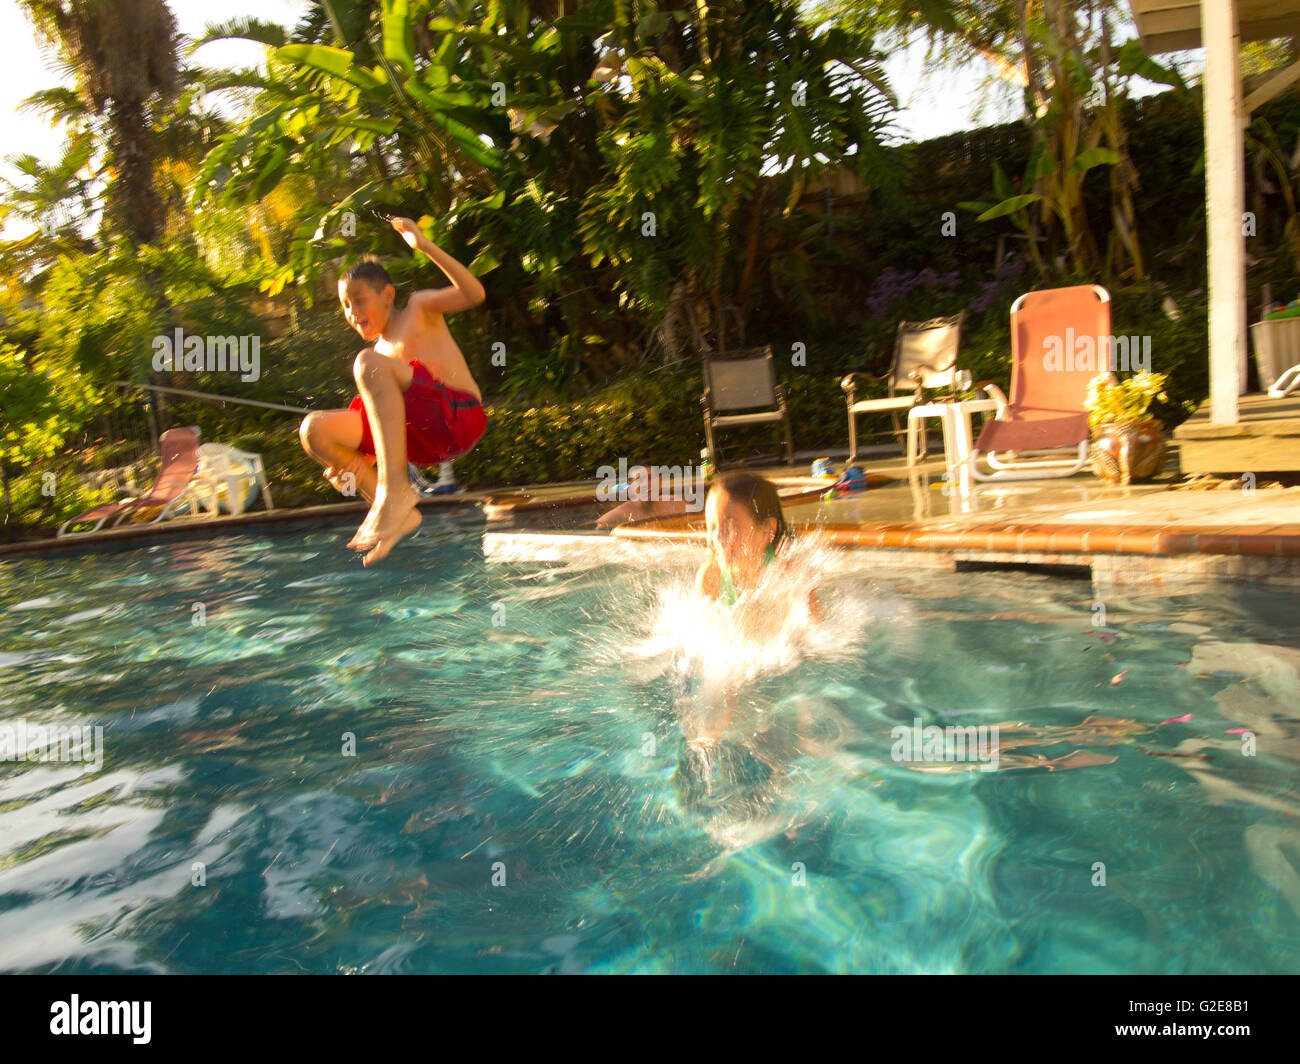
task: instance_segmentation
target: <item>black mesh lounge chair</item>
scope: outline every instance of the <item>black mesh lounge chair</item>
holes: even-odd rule
[[[850,463],[857,460],[856,416],[865,413],[890,412],[895,438],[900,438],[907,430],[900,425],[899,414],[924,401],[923,389],[953,388],[965,310],[954,316],[934,318],[923,322],[901,322],[896,337],[892,368],[885,379],[852,372],[842,379],[841,386],[846,394],[848,407]],[[870,380],[888,379],[889,393],[886,397],[858,400],[856,396],[858,378]],[[915,461],[914,448],[908,447],[908,465]]]
[[[703,359],[703,372],[705,389],[700,401],[704,409],[706,440],[715,465],[719,464],[715,433],[716,429],[779,422],[784,424],[786,458],[793,461],[793,445],[784,387],[776,383],[771,345],[739,352],[733,357],[725,359]]]

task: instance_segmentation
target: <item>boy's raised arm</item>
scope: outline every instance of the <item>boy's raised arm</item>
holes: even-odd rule
[[[391,223],[409,245],[431,259],[446,275],[451,283],[449,287],[416,291],[410,301],[428,314],[446,314],[470,308],[482,302],[485,297],[484,287],[463,264],[431,242],[411,219],[395,217]]]

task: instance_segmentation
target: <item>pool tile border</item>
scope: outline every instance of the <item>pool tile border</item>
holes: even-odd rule
[[[340,503],[306,507],[256,511],[234,516],[200,519],[181,519],[149,524],[134,525],[68,537],[53,537],[0,544],[0,557],[66,550],[82,550],[185,534],[208,536],[268,525],[299,523],[321,524],[351,516],[361,518],[370,508],[364,503]],[[490,497],[484,493],[460,493],[423,498],[416,504],[423,509],[450,506],[477,505]]]
[[[964,528],[915,522],[863,524],[795,524],[796,531],[821,535],[834,546],[856,550],[868,555],[868,565],[957,568],[959,564],[1068,566],[1090,568],[1097,586],[1162,583],[1192,580],[1254,580],[1271,583],[1300,584],[1300,525],[1216,526],[1176,525],[1142,525],[1114,528],[1078,524],[1022,523],[993,523]],[[704,530],[682,519],[617,528],[613,534],[624,538],[704,542]]]
[[[1300,580],[1300,524],[1148,524],[1115,527],[1075,522],[987,521],[964,526],[959,518],[939,522],[795,523],[797,532],[817,532],[834,545],[878,556],[882,564],[953,568],[961,562],[1013,565],[1032,564],[1092,567],[1095,577],[1145,579],[1182,573],[1198,577]],[[365,504],[358,502],[250,513],[233,517],[132,526],[72,538],[23,541],[0,545],[0,557],[64,550],[90,549],[175,535],[206,536],[271,524],[334,522],[364,514]],[[491,523],[493,514],[522,517],[595,501],[586,491],[547,498],[526,493],[460,493],[421,499],[421,507],[482,506]],[[698,514],[628,523],[612,531],[620,539],[703,543],[706,537]],[[806,483],[789,504],[811,500],[821,492]]]

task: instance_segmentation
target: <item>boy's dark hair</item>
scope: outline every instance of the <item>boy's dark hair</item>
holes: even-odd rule
[[[368,284],[377,291],[382,292],[384,286],[393,284],[390,276],[377,257],[373,256],[367,256],[351,266],[344,274],[341,280],[345,285],[354,280],[359,280]]]
[[[737,471],[718,476],[710,486],[710,491],[720,490],[729,497],[740,502],[750,511],[756,523],[760,523],[774,517],[777,525],[771,547],[777,549],[792,536],[785,521],[777,487],[766,479],[747,472]]]

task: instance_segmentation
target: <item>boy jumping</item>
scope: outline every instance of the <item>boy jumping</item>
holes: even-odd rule
[[[364,565],[381,561],[398,541],[419,526],[418,493],[410,483],[407,462],[430,466],[465,454],[477,443],[487,426],[479,388],[446,324],[445,315],[479,305],[484,299],[484,288],[466,267],[426,238],[411,219],[395,218],[390,222],[408,244],[438,264],[451,282],[449,287],[414,292],[403,309],[395,308],[396,290],[383,266],[371,259],[356,264],[339,280],[339,298],[346,319],[368,345],[358,355],[352,369],[360,394],[346,410],[314,411],[299,426],[304,450],[325,467],[325,477],[345,495],[353,486],[372,506],[348,547],[365,552]]]

